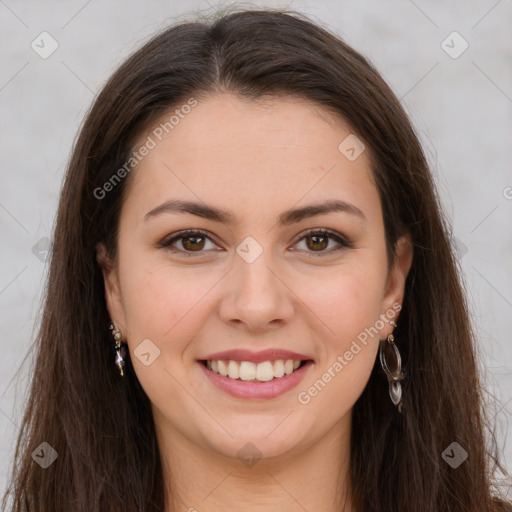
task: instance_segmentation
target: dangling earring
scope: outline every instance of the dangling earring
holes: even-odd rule
[[[122,342],[122,335],[118,328],[113,324],[110,327],[115,341],[115,345],[114,349],[116,352],[115,363],[119,370],[121,376],[124,376],[123,367],[125,366],[125,362],[124,358],[126,355],[126,347],[125,349],[126,344]]]
[[[402,371],[400,354],[396,345],[394,342],[394,337],[392,333],[388,335],[387,340],[380,340],[380,359],[381,365],[387,376],[389,385],[389,394],[394,405],[397,406],[399,412],[402,413],[402,390],[400,382],[405,378],[405,372]],[[396,360],[396,371],[391,371],[386,361],[385,353],[388,346],[393,349]],[[398,325],[393,321],[388,322],[395,327]]]

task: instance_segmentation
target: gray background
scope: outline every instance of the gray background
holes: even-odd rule
[[[490,416],[496,419],[499,444],[506,457],[508,471],[512,468],[511,416],[512,412],[512,274],[510,265],[512,260],[512,12],[512,0],[450,1],[388,0],[296,2],[256,2],[248,5],[287,7],[307,13],[313,19],[330,27],[374,63],[407,109],[426,149],[449,220],[458,241],[460,263],[464,274],[479,341],[481,364],[489,390],[496,400],[490,403]],[[41,298],[47,271],[44,255],[51,234],[64,170],[77,130],[96,93],[119,64],[153,33],[176,21],[188,18],[199,10],[207,16],[219,4],[213,0],[163,1],[28,1],[0,0],[0,106],[1,110],[0,197],[1,254],[0,265],[0,432],[0,491],[4,490],[13,455],[14,441],[27,393],[27,380],[32,362],[30,350],[39,319]],[[30,45],[45,30],[59,43],[56,51],[44,60]],[[449,35],[456,30],[470,46],[457,59],[447,54],[461,51],[464,42]]]

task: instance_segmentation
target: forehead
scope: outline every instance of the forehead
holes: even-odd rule
[[[283,205],[283,210],[300,202],[309,203],[341,196],[362,209],[378,198],[372,179],[368,155],[365,150],[355,159],[349,159],[340,149],[347,138],[354,136],[348,123],[315,103],[291,97],[274,97],[256,101],[229,94],[223,94],[197,99],[194,108],[181,108],[178,104],[153,123],[141,136],[135,145],[135,149],[147,143],[151,148],[132,172],[134,194],[128,194],[128,200],[143,204],[147,211],[153,206],[170,198],[184,198],[219,205],[229,201],[232,210],[261,209],[260,214],[272,206]]]

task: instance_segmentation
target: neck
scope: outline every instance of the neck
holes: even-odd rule
[[[244,464],[240,460],[227,457],[195,443],[163,422],[154,424],[165,426],[156,430],[162,462],[166,492],[166,503],[165,512],[257,512],[267,512],[272,509],[287,512],[299,512],[319,510],[333,512],[354,512],[349,494],[350,414],[347,414],[334,428],[313,445],[290,451],[277,457],[263,457],[256,462]]]

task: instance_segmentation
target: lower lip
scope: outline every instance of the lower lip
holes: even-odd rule
[[[207,377],[216,387],[229,395],[237,398],[250,399],[269,399],[277,397],[285,393],[295,387],[304,377],[306,373],[312,365],[314,361],[308,361],[302,366],[288,375],[265,382],[257,382],[245,381],[238,379],[232,379],[221,375],[210,370],[200,361],[198,363]]]

